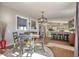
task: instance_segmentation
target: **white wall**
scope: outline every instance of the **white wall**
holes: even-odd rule
[[[0,17],[0,21],[2,21],[6,23],[7,24],[6,37],[5,38],[7,42],[7,46],[11,45],[12,43],[11,44],[12,40],[12,32],[15,31],[16,31],[16,15],[20,15],[25,17],[27,15],[24,15],[24,14],[12,9],[2,5],[0,9],[1,10],[0,14],[1,16]]]
[[[74,56],[77,57],[79,56],[78,53],[79,55],[79,47],[78,49],[79,41],[79,33],[78,35],[79,31],[79,3],[76,3],[76,9],[75,18],[74,16],[75,22],[74,21],[75,25],[75,47]],[[78,11],[78,15],[77,13]]]
[[[1,3],[0,5],[0,21],[1,19]]]
[[[76,16],[74,19],[75,19],[75,49],[74,56],[77,57],[78,57],[78,34],[77,25],[76,21],[77,21],[79,20],[76,20]]]

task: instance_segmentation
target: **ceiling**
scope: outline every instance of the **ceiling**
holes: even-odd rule
[[[45,11],[45,17],[47,17],[47,18],[52,20],[55,19],[56,20],[57,19],[61,19],[59,20],[63,19],[67,19],[71,17],[74,17],[75,13],[76,6],[75,2],[3,2],[2,4],[14,9],[23,13],[27,16],[37,19],[37,18],[41,17],[41,11]]]

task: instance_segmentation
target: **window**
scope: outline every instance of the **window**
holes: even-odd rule
[[[17,29],[24,30],[26,30],[27,26],[27,19],[17,16]]]

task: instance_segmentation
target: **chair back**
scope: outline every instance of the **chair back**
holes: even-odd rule
[[[18,39],[18,32],[13,32],[13,34],[14,44]]]

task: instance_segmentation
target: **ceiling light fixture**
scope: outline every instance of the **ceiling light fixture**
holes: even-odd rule
[[[47,23],[47,19],[48,18],[44,17],[44,11],[42,11],[41,14],[41,18],[38,18],[38,22],[41,23]]]

